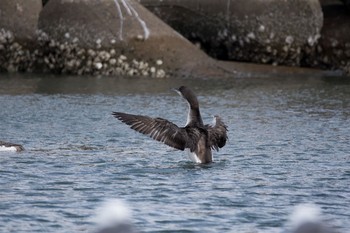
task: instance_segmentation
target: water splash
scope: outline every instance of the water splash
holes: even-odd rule
[[[143,30],[144,34],[144,39],[148,39],[150,34],[150,30],[148,29],[147,25],[144,20],[142,20],[138,13],[134,8],[129,1],[130,0],[114,0],[115,5],[116,5],[120,21],[120,27],[119,36],[120,40],[123,40],[123,24],[124,18],[123,13],[121,8],[121,4],[125,9],[126,11],[131,17],[135,17],[140,24]]]

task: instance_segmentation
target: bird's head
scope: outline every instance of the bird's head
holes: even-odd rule
[[[199,104],[196,96],[194,92],[189,88],[185,86],[181,86],[178,88],[174,88],[173,90],[177,92],[180,95],[188,102],[191,107],[198,108],[199,106]]]

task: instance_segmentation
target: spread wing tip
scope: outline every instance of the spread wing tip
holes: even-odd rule
[[[128,114],[120,112],[112,112],[112,115],[119,120],[122,121],[130,114]]]
[[[123,113],[119,112],[112,112],[112,114],[114,117],[118,117]]]

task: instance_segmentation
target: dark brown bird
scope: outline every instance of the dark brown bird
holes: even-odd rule
[[[175,124],[165,119],[159,118],[152,118],[147,116],[127,114],[128,113],[113,112],[113,115],[118,119],[128,125],[133,129],[143,134],[148,135],[152,138],[174,148],[181,150],[189,149],[189,155],[191,160],[197,163],[208,163],[212,162],[212,149],[218,150],[226,144],[227,136],[227,127],[223,122],[219,116],[214,116],[214,125],[204,125],[200,114],[199,105],[197,98],[193,91],[187,87],[183,86],[174,90],[180,94],[188,103],[189,107],[187,122],[184,127],[179,127]]]

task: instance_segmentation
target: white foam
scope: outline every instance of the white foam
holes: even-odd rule
[[[17,150],[17,148],[13,146],[8,147],[6,146],[1,145],[0,147],[0,151],[9,151],[16,152]]]

